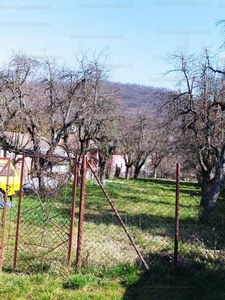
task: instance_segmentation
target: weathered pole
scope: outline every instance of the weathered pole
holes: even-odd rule
[[[175,228],[174,245],[174,266],[177,267],[178,261],[178,251],[179,233],[179,218],[180,194],[180,163],[177,163],[176,168],[176,193],[175,210]]]
[[[78,163],[77,156],[74,161],[75,165],[74,168],[74,172],[73,189],[72,200],[71,207],[71,211],[70,228],[69,241],[68,258],[68,265],[70,268],[72,261],[73,241],[74,231],[75,210],[76,206],[76,197],[77,187],[78,169]]]
[[[7,160],[6,158],[6,163],[4,167],[2,168],[1,172],[2,174],[7,167],[7,172],[6,189],[6,193],[4,197],[3,207],[2,224],[2,232],[1,236],[0,253],[0,271],[2,271],[3,261],[4,246],[5,240],[5,234],[6,224],[7,206],[7,197],[8,187],[9,179],[10,165],[10,161],[9,159]]]
[[[16,270],[17,262],[18,247],[19,237],[20,222],[21,214],[22,195],[23,178],[24,172],[25,158],[25,154],[23,151],[22,162],[20,178],[20,187],[19,196],[18,207],[17,216],[16,233],[15,243],[14,252],[14,257],[13,268],[14,272]]]
[[[86,160],[86,155],[83,156],[81,171],[81,183],[80,196],[79,215],[78,231],[77,246],[77,251],[76,264],[77,268],[81,268],[82,252],[83,232],[84,220],[84,212],[85,198],[85,194],[86,176],[86,164],[87,158]]]

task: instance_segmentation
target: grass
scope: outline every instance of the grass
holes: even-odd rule
[[[164,180],[120,180],[106,180],[105,188],[137,246],[150,268],[150,272],[146,272],[138,256],[101,190],[95,183],[87,181],[85,203],[85,218],[83,232],[82,255],[82,268],[76,269],[75,265],[75,252],[73,255],[74,261],[71,268],[65,267],[68,243],[66,237],[69,229],[70,211],[70,201],[72,193],[72,186],[68,187],[60,196],[53,199],[41,199],[24,196],[21,223],[21,236],[17,274],[12,274],[9,267],[13,257],[9,250],[4,252],[10,257],[3,262],[3,271],[0,275],[0,289],[1,299],[136,299],[164,299],[199,299],[225,299],[225,273],[224,262],[225,258],[224,213],[225,209],[224,194],[222,193],[208,224],[202,224],[198,222],[200,197],[198,184],[182,182],[180,186],[180,224],[179,259],[177,269],[173,264],[174,236],[174,224],[175,182]],[[74,249],[76,249],[76,241],[78,220],[79,194],[78,190],[74,239]],[[11,230],[15,229],[15,208],[11,213]],[[53,250],[48,252],[49,247]],[[65,241],[60,245],[61,240]]]

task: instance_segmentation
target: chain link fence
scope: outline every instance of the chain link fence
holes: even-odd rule
[[[201,191],[199,187],[194,193],[192,189],[188,191],[186,182],[185,189],[181,184],[180,211],[180,230],[179,247],[180,263],[185,263],[188,261],[198,262],[216,265],[221,267],[224,265],[225,255],[225,235],[224,218],[225,214],[224,199],[224,192],[222,191],[216,205],[211,214],[208,222],[204,223],[199,221],[203,210],[199,204],[201,199]]]
[[[3,260],[3,268],[17,270],[15,271],[29,272],[48,269],[57,264],[67,264],[70,259],[72,243],[71,232],[71,218],[72,206],[74,202],[72,190],[73,188],[72,182],[73,176],[69,170],[68,159],[64,157],[50,156],[52,157],[42,156],[39,157],[24,155],[21,170],[21,189],[20,193],[12,198],[13,206],[7,207],[6,214],[6,224],[4,232],[4,241],[2,238]],[[35,163],[39,164],[39,168],[34,171],[33,164]],[[2,210],[2,223],[3,221],[4,210]]]
[[[130,185],[124,180],[106,180],[104,187],[116,208],[119,218],[116,215],[98,183],[87,186],[85,202],[84,240],[82,257],[84,264],[98,266],[110,266],[122,263],[134,263],[147,264],[148,268],[157,264],[167,264],[174,266],[198,262],[220,266],[224,264],[225,252],[224,211],[223,196],[222,192],[215,209],[211,213],[209,222],[203,223],[199,221],[201,213],[200,201],[201,197],[201,190],[197,183],[155,179],[148,180],[133,180]],[[176,197],[179,200],[176,207]],[[125,231],[121,225],[126,225]],[[127,230],[132,238],[131,242]]]
[[[224,208],[222,193],[215,209],[212,213],[209,222],[205,224],[199,222],[200,208],[200,189],[197,184],[185,182],[179,183],[179,195],[178,193],[176,181],[151,179],[135,180],[115,179],[107,179],[104,184],[100,182],[94,171],[95,179],[86,181],[86,170],[82,169],[83,181],[76,178],[78,170],[68,179],[63,172],[42,172],[41,188],[36,186],[35,180],[31,181],[27,178],[21,198],[13,198],[14,207],[7,207],[7,227],[4,242],[4,254],[3,267],[25,272],[50,269],[56,265],[63,265],[101,267],[108,267],[126,263],[144,265],[148,269],[157,264],[167,264],[174,265],[175,261],[174,257],[176,246],[178,251],[178,264],[185,264],[189,261],[211,263],[220,265],[224,263],[225,251]],[[56,171],[60,169],[56,166],[62,166],[62,159],[55,159],[53,164]],[[179,204],[176,208],[176,195],[179,196]],[[176,210],[177,208],[179,219],[175,220]],[[76,182],[81,182],[81,187],[76,186]],[[36,178],[36,174],[32,174],[32,179]],[[2,218],[4,210],[0,210]]]
[[[167,194],[167,191],[160,188],[153,194],[150,189],[146,188],[146,183],[140,184],[138,188],[139,198],[137,192],[132,186],[127,187],[125,180],[108,180],[103,187],[109,194],[124,225],[126,230],[121,225],[120,219],[115,214],[102,191],[98,185],[94,187],[89,185],[86,192],[84,233],[83,252],[84,263],[99,266],[111,266],[119,264],[128,263],[132,264],[137,263],[143,264],[142,257],[148,266],[167,255],[170,255],[174,250],[174,232],[175,220],[174,216],[175,208],[175,193],[176,187],[174,183],[174,195]],[[96,202],[96,197],[92,198],[93,189],[98,196]],[[141,257],[137,254],[136,248],[140,251]],[[130,241],[127,231],[133,239]],[[164,208],[162,210],[162,203]]]

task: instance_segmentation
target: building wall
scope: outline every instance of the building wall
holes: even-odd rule
[[[110,178],[114,178],[116,174],[116,171],[119,170],[119,177],[124,177],[126,171],[125,162],[122,156],[120,155],[112,155],[109,160],[106,166],[106,177]]]

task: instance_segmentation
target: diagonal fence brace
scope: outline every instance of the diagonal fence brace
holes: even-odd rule
[[[130,241],[136,252],[143,264],[147,271],[149,271],[149,268],[147,264],[142,255],[138,249],[134,241],[134,240],[130,234],[123,221],[119,214],[110,198],[96,173],[96,172],[93,168],[91,164],[87,160],[88,167],[90,168],[103,192],[107,199],[110,205],[119,221],[125,232]]]

